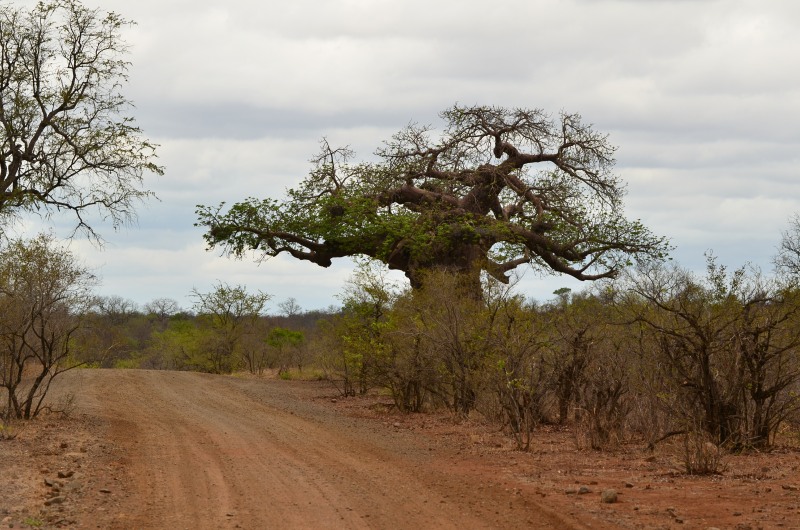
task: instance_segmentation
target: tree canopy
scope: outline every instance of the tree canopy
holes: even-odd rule
[[[121,38],[120,31],[128,22],[115,14],[87,8],[76,0],[55,0],[38,4],[29,10],[9,5],[0,5],[0,220],[14,219],[24,212],[38,212],[48,215],[55,211],[70,211],[76,218],[76,229],[98,237],[88,221],[87,212],[98,213],[116,227],[134,218],[134,204],[153,195],[141,186],[145,172],[161,173],[162,169],[155,162],[155,146],[144,138],[132,118],[125,115],[131,104],[119,91],[127,76],[126,46]]]
[[[580,115],[562,113],[555,119],[541,110],[456,105],[440,114],[446,125],[439,134],[430,127],[411,124],[390,138],[377,152],[378,162],[351,163],[354,154],[347,148],[334,148],[325,140],[309,174],[298,186],[288,190],[285,200],[249,198],[226,209],[224,203],[216,207],[197,206],[198,225],[208,228],[204,236],[209,248],[221,246],[228,255],[239,257],[254,249],[260,260],[283,253],[326,267],[337,257],[366,256],[405,273],[414,287],[420,286],[426,270],[446,270],[462,273],[476,286],[482,270],[505,284],[509,272],[525,264],[589,281],[614,276],[633,259],[659,259],[669,250],[667,241],[650,233],[640,222],[626,219],[623,212],[624,185],[613,172],[615,149],[605,136],[582,122]]]

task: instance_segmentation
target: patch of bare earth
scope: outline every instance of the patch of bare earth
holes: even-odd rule
[[[0,527],[139,528],[548,528],[800,528],[800,452],[790,448],[726,458],[727,470],[720,476],[692,477],[681,474],[678,455],[666,444],[651,454],[634,445],[615,452],[579,451],[568,431],[541,429],[529,454],[515,451],[511,441],[480,421],[456,422],[446,414],[398,414],[380,397],[341,399],[327,384],[156,371],[83,370],[64,374],[54,396],[76,393],[76,408],[68,419],[53,415],[19,426],[17,438],[0,442]],[[612,488],[619,494],[617,503],[601,503],[601,492]]]

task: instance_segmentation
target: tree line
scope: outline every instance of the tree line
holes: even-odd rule
[[[270,296],[260,292],[250,292],[243,286],[219,282],[208,292],[193,291],[194,304],[190,310],[182,310],[176,301],[164,298],[156,299],[139,308],[134,302],[118,296],[97,296],[94,292],[98,282],[93,273],[81,264],[67,247],[50,235],[41,235],[31,239],[17,239],[0,249],[0,386],[5,394],[0,413],[2,420],[35,418],[41,411],[54,408],[45,398],[53,380],[65,371],[79,367],[136,368],[191,370],[222,374],[244,369],[258,375],[269,369],[278,369],[279,376],[290,367],[302,370],[309,361],[306,336],[311,333],[321,312],[300,312],[295,300],[290,299],[278,304],[279,315],[266,316],[265,309]]]
[[[411,413],[445,408],[458,416],[477,414],[496,422],[524,449],[529,448],[538,426],[558,423],[572,428],[580,445],[599,449],[636,439],[653,446],[672,436],[683,435],[731,449],[769,448],[783,428],[800,423],[800,285],[795,272],[782,266],[794,256],[784,250],[776,260],[780,273],[768,276],[750,265],[730,271],[709,253],[705,274],[696,274],[670,262],[647,263],[576,293],[560,288],[548,302],[528,300],[511,286],[484,275],[481,298],[474,297],[459,275],[430,271],[419,287],[402,286],[388,279],[386,268],[370,261],[358,268],[341,293],[342,306],[322,311],[303,311],[292,298],[276,305],[276,315],[265,314],[270,295],[219,281],[209,292],[194,291],[192,308],[184,311],[173,299],[155,299],[141,308],[121,297],[96,297],[96,278],[50,235],[13,242],[0,252],[0,335],[5,418],[32,418],[47,406],[44,397],[54,376],[77,366],[190,370],[224,374],[240,371],[327,379],[344,397],[384,391],[399,411]],[[787,230],[784,243],[799,233]]]
[[[197,371],[218,374],[229,374],[239,370],[262,376],[267,370],[276,370],[279,377],[291,367],[302,371],[309,361],[307,337],[313,334],[317,319],[326,317],[329,313],[318,311],[302,312],[293,298],[277,304],[277,314],[266,315],[266,306],[271,297],[265,293],[248,291],[245,286],[217,282],[209,292],[193,291],[194,305],[185,311],[172,299],[156,299],[139,309],[133,302],[117,296],[99,298],[89,317],[89,324],[97,341],[95,350],[109,353],[93,363],[97,366],[112,368],[135,368]]]

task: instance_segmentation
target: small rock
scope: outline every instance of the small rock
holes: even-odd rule
[[[61,471],[58,472],[58,478],[64,479],[65,478],[69,478],[73,476],[74,475],[74,471],[70,470],[65,472]]]
[[[781,486],[784,490],[791,491],[797,491],[798,489],[798,487],[794,485],[785,484]]]
[[[395,422],[394,424],[393,422],[393,427],[397,428],[401,427],[401,424],[399,422]]]
[[[44,481],[45,485],[52,488],[53,487],[55,487],[55,481],[46,477],[45,476]]]
[[[329,401],[332,403],[336,403],[339,401],[335,398],[333,398]]]
[[[634,484],[630,482],[625,482],[624,485],[625,488],[633,488],[634,486]]]
[[[55,504],[60,504],[64,502],[64,497],[58,496],[57,496],[46,500],[44,504],[46,505],[44,506],[49,506]]]
[[[568,488],[565,490],[565,494],[570,495],[577,494],[578,492],[578,490],[574,488]]]
[[[60,448],[62,449],[66,449],[68,447],[68,443],[66,442],[61,442],[60,444]]]
[[[606,503],[616,503],[618,499],[618,495],[616,491],[617,490],[609,489],[601,492],[601,502]]]
[[[586,486],[582,486],[578,489],[577,493],[581,495],[591,493],[591,489]]]
[[[109,494],[111,493],[111,490],[106,488],[103,488],[99,489],[99,491],[100,493]]]

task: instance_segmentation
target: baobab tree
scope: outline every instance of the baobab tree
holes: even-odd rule
[[[614,276],[634,259],[661,259],[669,249],[666,239],[652,235],[639,221],[627,220],[623,214],[624,185],[613,172],[615,149],[604,134],[597,133],[576,114],[561,113],[555,120],[541,110],[454,106],[440,114],[447,125],[439,135],[429,127],[412,124],[397,133],[376,152],[380,162],[351,163],[353,153],[347,148],[334,148],[325,140],[308,176],[282,200],[250,198],[228,207],[197,206],[198,225],[208,228],[204,237],[210,248],[221,246],[227,254],[239,257],[254,249],[260,260],[283,253],[327,268],[336,257],[367,256],[405,273],[414,288],[421,285],[427,270],[446,270],[460,275],[470,292],[479,293],[481,270],[505,284],[510,272],[523,264],[589,281]]]

